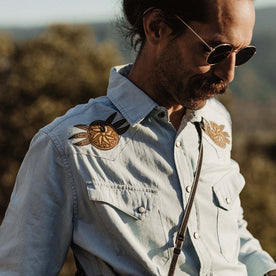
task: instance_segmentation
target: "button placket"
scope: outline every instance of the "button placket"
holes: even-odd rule
[[[186,192],[189,193],[191,192],[191,186],[186,186]]]
[[[176,147],[179,148],[181,147],[181,141],[177,140],[175,144]]]
[[[228,197],[226,197],[225,200],[228,205],[232,204],[231,203],[231,199]]]

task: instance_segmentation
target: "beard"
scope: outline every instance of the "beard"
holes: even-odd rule
[[[155,99],[160,104],[166,107],[174,105],[181,105],[186,108],[195,110],[200,108],[205,104],[206,100],[216,95],[225,93],[228,87],[228,83],[213,74],[212,69],[206,73],[196,74],[192,71],[188,69],[185,70],[185,65],[181,69],[179,61],[179,57],[181,57],[181,53],[175,41],[171,41],[160,57],[156,60],[155,67],[153,74],[152,85],[155,89]]]
[[[225,93],[228,87],[228,83],[224,81],[216,76],[210,76],[210,72],[203,74],[197,74],[192,76],[187,79],[185,83],[183,81],[185,74],[189,74],[188,72],[177,76],[177,74],[167,74],[166,77],[163,73],[156,78],[155,87],[158,92],[159,90],[159,98],[161,102],[164,106],[177,105],[181,105],[186,108],[196,110],[202,107],[208,99],[213,97],[216,95]]]
[[[199,74],[193,76],[188,79],[187,83],[184,88],[182,83],[179,84],[176,94],[178,95],[179,103],[184,106],[191,109],[197,109],[197,103],[204,102],[210,98],[214,97],[215,95],[224,94],[228,87],[228,83],[219,78],[215,76],[210,76],[203,74]]]

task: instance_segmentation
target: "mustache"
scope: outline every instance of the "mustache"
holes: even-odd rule
[[[198,93],[202,94],[201,96],[204,98],[208,98],[209,95],[222,94],[227,90],[229,84],[220,78],[216,76],[206,77],[208,76],[201,75],[197,75],[193,77],[192,78],[190,84],[191,88]]]

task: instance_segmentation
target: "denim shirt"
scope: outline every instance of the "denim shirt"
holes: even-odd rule
[[[175,275],[259,276],[276,267],[271,257],[261,249],[259,242],[247,231],[240,204],[239,195],[245,183],[237,164],[230,158],[231,144],[231,123],[229,115],[223,106],[214,99],[209,100],[203,108],[196,112],[189,111],[183,118],[180,128],[177,132],[169,120],[167,110],[157,104],[142,91],[127,79],[130,66],[112,68],[107,96],[90,100],[87,104],[77,106],[41,130],[33,139],[20,169],[8,209],[0,230],[0,276],[15,275],[41,276],[57,275],[61,269],[70,246],[87,275],[164,275],[168,273],[175,240],[190,193],[198,156],[199,138],[193,122],[202,120],[206,123],[203,135],[204,157],[198,188],[188,225],[188,229],[176,269]]]

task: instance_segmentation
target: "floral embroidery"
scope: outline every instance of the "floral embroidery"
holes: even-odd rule
[[[225,127],[224,125],[219,125],[214,122],[210,121],[210,122],[205,121],[204,123],[205,133],[212,139],[215,144],[222,148],[226,148],[226,144],[230,144],[230,140],[227,138],[230,138],[230,135],[226,132],[223,131]]]
[[[85,138],[78,142],[74,143],[75,146],[85,146],[90,144],[98,149],[103,150],[109,150],[114,148],[118,144],[119,140],[119,136],[127,131],[129,127],[129,124],[124,127],[120,128],[123,124],[127,122],[125,119],[120,120],[112,124],[112,122],[117,114],[114,113],[105,120],[107,121],[98,120],[92,122],[89,126],[85,125],[76,125],[74,126],[80,129],[85,130],[85,132],[80,132],[73,135],[68,139],[76,139]]]

